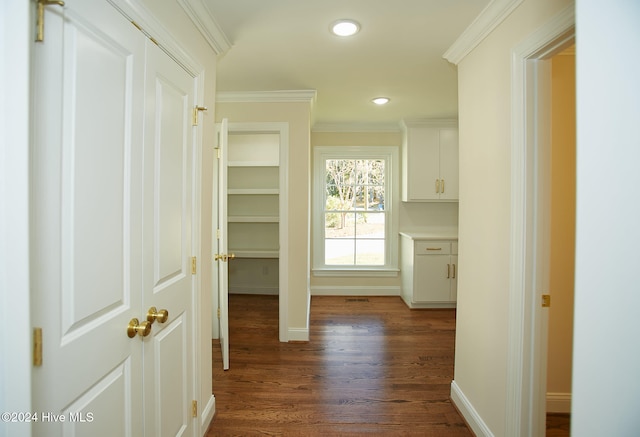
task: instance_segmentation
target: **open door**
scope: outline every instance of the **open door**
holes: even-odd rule
[[[228,257],[227,252],[228,248],[227,223],[227,181],[228,121],[225,117],[217,127],[218,133],[218,145],[217,149],[218,163],[218,219],[217,242],[217,249],[214,259],[218,264],[218,276],[219,334],[224,371],[229,369],[229,338],[228,315]]]

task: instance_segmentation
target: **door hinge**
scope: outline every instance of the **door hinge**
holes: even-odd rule
[[[52,5],[58,5],[64,8],[65,2],[58,0],[38,0],[37,3],[36,31],[36,42],[44,42],[44,12],[45,6]]]
[[[201,111],[207,111],[208,109],[207,107],[201,106],[195,106],[193,110],[193,114],[192,123],[193,126],[197,126],[198,124],[198,113]]]
[[[192,417],[197,417],[198,413],[198,404],[197,400],[193,400],[192,403]]]
[[[220,147],[216,147],[215,149],[216,151],[217,159],[221,159],[222,153],[221,149]]]
[[[42,328],[36,327],[33,331],[33,364],[36,368],[42,366],[43,358],[42,332]]]
[[[221,310],[219,306],[217,309],[217,316],[219,320],[221,317]]]
[[[195,275],[197,271],[197,259],[194,255],[191,259],[191,273]]]
[[[216,238],[219,239],[220,239],[221,235],[221,233],[220,229],[216,229]]]
[[[548,294],[543,294],[542,297],[542,307],[550,307],[551,301],[551,296]]]

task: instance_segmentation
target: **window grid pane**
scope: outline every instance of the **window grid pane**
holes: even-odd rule
[[[377,266],[385,264],[385,234],[386,210],[384,206],[385,189],[384,182],[385,160],[347,159],[326,159],[325,164],[325,199],[324,203],[325,251],[325,265]]]

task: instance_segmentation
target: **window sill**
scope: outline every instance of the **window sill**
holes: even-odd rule
[[[386,268],[364,269],[357,269],[351,268],[347,269],[327,268],[312,269],[313,275],[317,277],[397,277],[399,273],[399,269],[395,268]]]

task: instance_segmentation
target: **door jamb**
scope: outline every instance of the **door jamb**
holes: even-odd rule
[[[548,125],[537,117],[539,113],[548,109],[540,106],[546,98],[537,87],[546,80],[541,74],[548,74],[548,69],[537,68],[538,62],[548,59],[574,42],[575,34],[575,12],[573,2],[512,50],[512,110],[511,215],[511,255],[508,321],[509,325],[507,374],[506,421],[506,435],[534,436],[544,429],[546,386],[540,380],[546,373],[546,342],[543,337],[545,329],[539,298],[542,291],[540,284],[547,272],[540,261],[545,261],[545,251],[548,246],[544,220],[537,205],[545,200],[544,163],[537,162],[548,150],[549,144],[544,142],[548,135]]]

